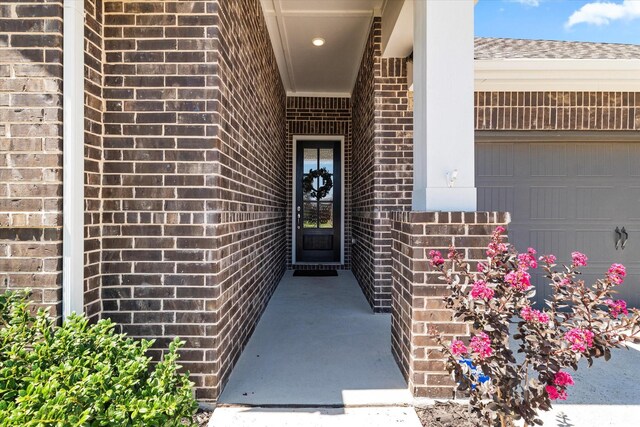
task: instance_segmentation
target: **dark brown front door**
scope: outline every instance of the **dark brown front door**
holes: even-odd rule
[[[329,263],[340,262],[341,248],[341,205],[342,201],[341,186],[341,168],[340,145],[339,141],[298,141],[296,156],[296,204],[295,213],[296,235],[296,262],[308,262]]]

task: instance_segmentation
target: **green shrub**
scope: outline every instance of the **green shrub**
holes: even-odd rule
[[[102,320],[90,326],[86,318],[76,315],[71,316],[60,326],[56,326],[44,310],[39,310],[34,316],[27,300],[28,292],[10,292],[0,295],[0,426],[167,426],[192,425],[191,417],[197,408],[188,374],[178,374],[177,350],[183,343],[175,339],[161,362],[151,366],[151,359],[145,354],[154,342],[145,340],[137,341],[115,332],[111,320]]]

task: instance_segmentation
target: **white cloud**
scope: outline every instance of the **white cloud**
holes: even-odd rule
[[[507,1],[518,3],[529,6],[536,7],[540,5],[540,0],[509,0]]]
[[[600,26],[609,24],[613,21],[620,20],[630,20],[640,18],[640,0],[625,0],[621,3],[605,2],[598,1],[585,4],[571,15],[565,24],[565,28],[568,29],[575,25],[583,23]]]

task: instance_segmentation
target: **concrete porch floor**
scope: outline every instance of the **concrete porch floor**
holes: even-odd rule
[[[232,373],[219,401],[219,405],[338,406],[396,406],[409,404],[413,401],[405,382],[392,356],[390,348],[390,314],[373,314],[351,271],[339,271],[339,277],[293,277],[291,272],[286,273],[273,296],[248,344]]]

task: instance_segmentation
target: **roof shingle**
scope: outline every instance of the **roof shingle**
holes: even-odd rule
[[[481,60],[502,59],[536,59],[540,58],[555,59],[640,59],[640,45],[561,41],[494,38],[475,37],[475,59]]]

